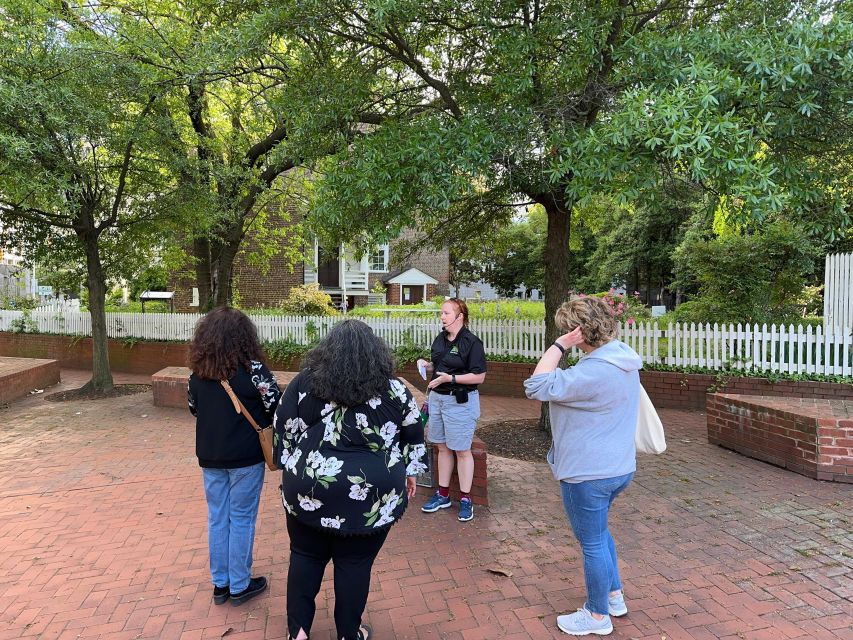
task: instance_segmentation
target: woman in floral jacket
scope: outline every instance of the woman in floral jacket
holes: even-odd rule
[[[275,417],[275,456],[283,468],[282,496],[291,548],[287,590],[287,608],[289,635],[293,640],[307,640],[314,617],[316,597],[329,559],[334,565],[336,635],[343,640],[367,640],[372,632],[361,620],[369,590],[371,568],[391,526],[402,516],[409,499],[415,495],[415,476],[426,467],[422,462],[425,452],[423,428],[417,403],[405,385],[393,376],[393,357],[389,348],[363,321],[347,320],[335,326],[321,343],[307,354],[302,372],[288,385]]]

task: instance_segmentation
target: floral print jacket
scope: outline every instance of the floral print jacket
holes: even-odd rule
[[[350,407],[339,406],[314,396],[310,389],[309,373],[301,372],[287,387],[277,410],[274,423],[274,455],[283,469],[281,493],[284,509],[303,524],[345,535],[369,534],[391,526],[403,513],[407,505],[405,490],[406,475],[417,475],[426,468],[423,462],[425,455],[424,432],[419,409],[411,393],[401,381],[390,378],[387,391],[362,405]]]

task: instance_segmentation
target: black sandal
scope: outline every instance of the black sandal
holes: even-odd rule
[[[369,624],[361,623],[359,630],[359,636],[360,640],[371,640],[372,636],[372,629]]]

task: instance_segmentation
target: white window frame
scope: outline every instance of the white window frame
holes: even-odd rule
[[[368,255],[368,270],[372,273],[388,273],[389,253],[389,244],[378,245],[375,251],[371,251]],[[373,259],[374,255],[378,255],[382,251],[384,268],[382,269],[375,269]]]

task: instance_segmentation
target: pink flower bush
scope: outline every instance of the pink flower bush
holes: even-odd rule
[[[638,319],[646,319],[650,317],[650,310],[641,302],[639,291],[634,291],[632,295],[621,294],[616,292],[613,287],[605,293],[591,295],[601,298],[608,306],[611,312],[619,321],[630,325],[636,323]],[[581,298],[586,297],[591,294],[580,293],[569,290],[569,298]]]

